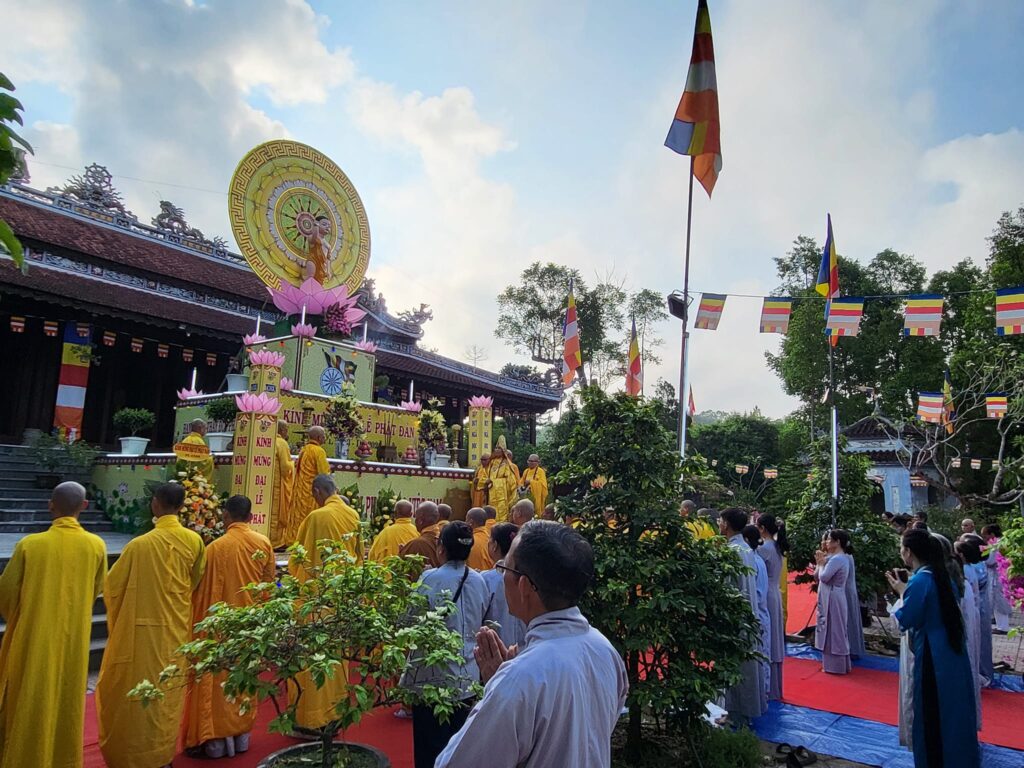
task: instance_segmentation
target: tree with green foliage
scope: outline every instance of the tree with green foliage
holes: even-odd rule
[[[25,152],[32,153],[32,148],[12,127],[13,123],[24,125],[21,113],[24,108],[20,101],[9,93],[2,91],[13,92],[15,88],[11,81],[0,72],[0,185],[4,184],[23,163]],[[0,253],[9,255],[18,269],[24,269],[24,258],[22,246],[11,228],[4,220],[0,218]]]
[[[763,482],[763,468],[776,466],[779,459],[779,426],[777,422],[765,417],[756,411],[750,414],[731,414],[721,421],[705,424],[695,424],[690,431],[690,439],[694,450],[711,459],[717,459],[715,470],[725,485],[755,488]],[[737,464],[746,464],[750,470],[747,475],[738,476],[734,470]]]
[[[624,659],[629,677],[627,757],[635,759],[644,746],[644,719],[679,733],[699,725],[706,703],[738,679],[742,662],[751,658],[759,631],[749,605],[733,585],[743,566],[723,539],[694,540],[678,513],[684,483],[673,436],[661,425],[657,403],[620,394],[612,397],[591,386],[582,392],[582,403],[565,445],[566,465],[557,478],[572,491],[559,501],[563,512],[579,520],[579,531],[592,545],[595,557],[595,584],[580,605],[586,617],[611,640]],[[606,483],[592,483],[603,476]]]

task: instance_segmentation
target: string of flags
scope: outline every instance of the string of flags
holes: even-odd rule
[[[918,392],[918,402],[917,417],[923,422],[939,424],[951,424],[955,415],[952,409],[951,394],[943,392]],[[986,417],[990,419],[1001,419],[1008,413],[1008,397],[1002,393],[991,393],[985,395]]]
[[[825,333],[830,337],[859,336],[860,325],[865,313],[865,306],[872,298],[903,299],[904,326],[901,333],[908,337],[936,337],[940,334],[946,298],[939,294],[908,294],[882,297],[837,297],[830,300],[827,308]],[[995,332],[1001,336],[1024,334],[1024,286],[996,290],[995,319]],[[759,325],[759,333],[787,334],[795,301],[817,300],[817,297],[790,297],[764,296]],[[718,328],[729,294],[702,293],[694,326],[699,329],[714,331]]]

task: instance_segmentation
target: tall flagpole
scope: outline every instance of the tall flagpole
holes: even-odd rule
[[[835,402],[834,369],[834,348],[831,335],[828,339],[829,351],[829,399],[831,418],[831,524],[833,528],[837,525],[839,484],[838,467],[838,420]]]
[[[680,383],[678,397],[678,445],[680,456],[685,459],[686,449],[686,423],[687,409],[686,405],[688,377],[688,321],[689,299],[688,289],[689,277],[694,170],[694,156],[690,155],[687,211],[684,276],[681,347],[680,364]]]

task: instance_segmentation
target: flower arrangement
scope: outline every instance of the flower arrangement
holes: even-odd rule
[[[265,342],[267,340],[265,336],[257,333],[252,334],[246,334],[243,338],[243,342],[246,346],[250,346]]]
[[[284,354],[264,349],[258,350],[249,350],[249,363],[254,366],[261,366],[282,367],[286,359]]]
[[[378,345],[371,341],[360,341],[355,344],[356,349],[367,353],[374,354],[378,349]]]
[[[316,327],[310,324],[301,322],[294,325],[291,328],[292,335],[301,338],[311,339],[315,336],[317,329]]]
[[[281,392],[290,392],[294,390],[294,382],[290,378],[286,377],[282,377],[279,383]]]
[[[1015,515],[1012,520],[1006,521],[1003,536],[994,547],[998,574],[1003,593],[1013,606],[1024,609],[1024,520]]]
[[[235,401],[239,411],[247,413],[254,413],[270,415],[276,415],[281,407],[280,401],[276,398],[271,397],[264,393],[256,395],[249,393],[240,394],[235,396]]]
[[[374,503],[369,525],[374,537],[385,528],[393,523],[394,519],[395,504],[398,500],[398,495],[391,486],[386,486],[379,492]]]
[[[421,412],[423,407],[421,403],[409,401],[403,401],[400,403],[400,407],[405,410],[410,412],[417,413]]]
[[[354,396],[348,392],[344,393],[332,399],[325,409],[323,425],[329,434],[336,440],[349,440],[360,437],[363,433],[363,426],[358,410],[358,402]]]
[[[191,388],[184,388],[177,390],[178,399],[184,401],[189,398],[203,396],[204,393]]]
[[[180,482],[185,491],[185,499],[183,508],[179,513],[181,524],[199,534],[207,544],[224,534],[224,528],[221,511],[221,499],[213,486],[199,470],[198,464],[192,464],[187,470],[178,473]]]
[[[425,448],[432,448],[440,453],[445,451],[447,443],[447,427],[442,414],[436,410],[427,409],[422,411],[419,421],[419,442]]]
[[[96,507],[111,521],[113,528],[116,532],[138,535],[152,529],[152,522],[148,496],[129,497],[127,485],[122,483],[117,489],[111,491],[108,495],[97,489],[94,496]]]
[[[357,515],[361,518],[364,510],[364,503],[363,498],[360,494],[357,482],[338,490],[338,494],[356,511]]]
[[[493,398],[488,396],[474,396],[469,399],[469,406],[472,407],[491,408],[493,405]]]

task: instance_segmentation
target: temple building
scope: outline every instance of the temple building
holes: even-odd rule
[[[158,447],[172,444],[177,390],[190,384],[209,393],[223,390],[227,373],[237,370],[242,335],[255,331],[258,317],[265,333],[286,320],[269,299],[268,291],[241,256],[229,250],[224,240],[210,237],[188,225],[182,210],[166,200],[148,224],[126,209],[105,168],[93,164],[62,187],[39,190],[30,186],[27,172],[0,188],[0,217],[9,223],[25,248],[27,270],[19,272],[8,257],[0,256],[0,348],[12,394],[0,402],[0,443],[21,443],[27,430],[51,430],[58,406],[83,408],[81,439],[107,447],[116,445],[111,416],[122,407],[144,407],[158,415],[151,442]],[[514,415],[531,420],[559,404],[561,389],[499,375],[420,348],[430,308],[392,314],[370,278],[360,288],[359,307],[367,311],[366,338],[378,344],[374,400],[397,403],[413,391],[415,400],[435,400],[447,423],[462,423],[471,395],[493,396],[495,416]],[[84,350],[74,362],[64,358],[64,341],[73,340]]]

